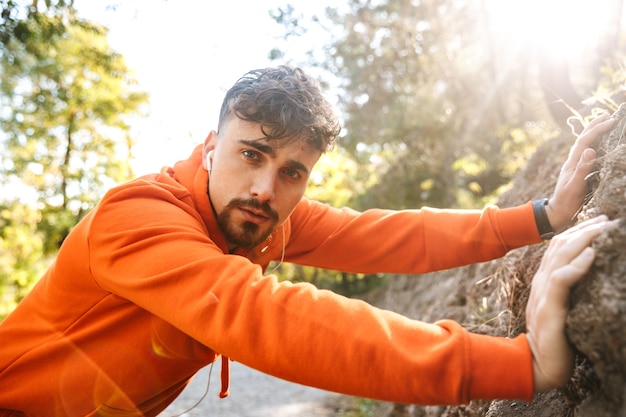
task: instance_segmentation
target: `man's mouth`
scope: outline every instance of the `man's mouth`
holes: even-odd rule
[[[232,199],[227,205],[224,210],[233,213],[238,213],[245,223],[246,222],[259,226],[270,223],[278,223],[278,214],[266,203],[259,203],[258,201],[251,199],[246,200],[244,199]]]
[[[247,207],[237,207],[242,214],[245,220],[256,224],[260,224],[266,221],[271,218],[264,211]]]

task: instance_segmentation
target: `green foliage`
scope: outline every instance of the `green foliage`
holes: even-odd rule
[[[624,91],[626,91],[626,54],[620,52],[615,54],[611,60],[599,69],[601,77],[598,87],[590,98],[584,102],[590,106],[597,106],[608,109],[611,111],[616,111],[620,104],[624,99]],[[592,113],[591,117],[596,116]]]
[[[38,19],[38,15],[46,12],[51,15],[64,12],[68,10],[72,10],[73,4],[73,0],[46,0],[42,3],[37,0],[32,0],[29,6],[24,1],[8,0],[0,0],[0,50],[13,41],[24,42],[31,37],[31,30],[32,28],[30,19]],[[59,23],[51,25],[50,22],[44,26],[48,35],[53,36],[63,33],[64,29],[64,25]],[[35,31],[41,31],[40,27]]]
[[[122,56],[108,46],[106,28],[78,19],[68,0],[34,2],[28,8],[11,1],[1,0],[3,26],[0,32],[0,184],[5,189],[18,190],[14,193],[2,193],[0,204],[4,204],[0,227],[0,318],[20,300],[40,275],[47,263],[46,259],[53,256],[69,231],[86,212],[93,208],[106,189],[132,176],[130,163],[133,141],[129,133],[129,118],[140,113],[148,98],[146,94],[138,90],[136,83]]]
[[[328,8],[325,17],[315,16],[308,22],[292,7],[272,13],[277,22],[285,27],[285,40],[306,35],[307,30],[295,28],[299,25],[317,26],[333,36],[331,43],[324,49],[327,57],[319,62],[307,62],[306,66],[322,66],[333,85],[337,85],[338,102],[345,119],[344,135],[339,143],[359,165],[376,163],[370,187],[354,200],[358,208],[377,207],[403,208],[427,205],[442,207],[479,207],[495,198],[507,184],[539,143],[557,132],[558,125],[551,120],[551,113],[537,75],[539,64],[532,60],[528,50],[515,49],[493,37],[488,28],[495,23],[489,20],[485,2],[463,0],[450,2],[398,0],[379,1],[351,0],[344,5]],[[275,57],[283,58],[286,54],[273,52]]]
[[[43,235],[37,231],[37,225],[41,215],[37,210],[27,205],[17,204],[0,206],[0,320],[6,316],[28,292],[39,278],[48,264],[43,254]]]
[[[482,14],[478,2],[466,1],[449,2],[397,0],[373,3],[366,1],[352,0],[349,13],[332,13],[334,23],[344,28],[344,32],[330,50],[330,68],[344,80],[340,101],[346,115],[346,136],[342,143],[361,161],[363,152],[369,160],[373,151],[384,161],[380,182],[360,198],[363,207],[376,206],[395,208],[418,207],[424,205],[451,207],[460,205],[479,206],[509,181],[519,167],[520,155],[527,157],[537,141],[526,142],[521,154],[507,152],[515,140],[511,132],[525,130],[525,117],[546,118],[545,107],[540,100],[535,107],[540,110],[533,115],[516,113],[518,109],[508,97],[520,96],[515,87],[527,77],[523,66],[512,66],[507,69],[508,83],[495,84],[492,75],[493,60],[485,51],[492,50],[483,30]],[[524,100],[533,99],[530,94]]]
[[[366,293],[384,284],[387,277],[383,274],[352,274],[339,271],[326,270],[318,268],[287,263],[283,263],[277,268],[278,274],[281,279],[296,282],[306,282],[315,285],[317,288],[330,290],[341,295],[353,297]]]
[[[3,160],[0,171],[5,181],[19,179],[24,185],[37,191],[39,204],[43,211],[43,227],[47,237],[46,253],[54,251],[64,236],[82,215],[92,207],[105,190],[113,184],[131,177],[129,160],[133,142],[129,135],[128,117],[140,111],[147,98],[146,94],[137,90],[134,80],[122,57],[108,47],[105,28],[76,19],[72,12],[50,15],[34,11],[17,25],[14,38],[4,45],[0,59],[1,76],[0,81],[0,128],[2,132]]]
[[[349,206],[353,203],[355,197],[366,190],[369,185],[369,178],[364,171],[348,153],[342,148],[337,148],[332,151],[321,156],[312,173],[307,187],[306,194],[309,198],[319,201],[327,203],[336,207]]]

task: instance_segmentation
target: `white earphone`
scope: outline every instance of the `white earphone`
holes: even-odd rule
[[[213,152],[213,150],[212,150],[207,153],[205,161],[207,171],[210,173],[211,171],[212,166],[211,159]]]

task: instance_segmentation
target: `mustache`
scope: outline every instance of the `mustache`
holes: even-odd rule
[[[234,198],[227,204],[226,209],[237,208],[249,208],[261,211],[270,218],[275,221],[278,221],[278,213],[271,208],[267,202],[262,203],[255,199],[246,199]]]

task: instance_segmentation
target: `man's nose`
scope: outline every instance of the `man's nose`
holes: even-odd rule
[[[277,174],[267,170],[265,171],[258,171],[253,174],[253,178],[252,185],[250,191],[251,195],[261,201],[272,201],[275,196],[275,191],[277,178]]]

